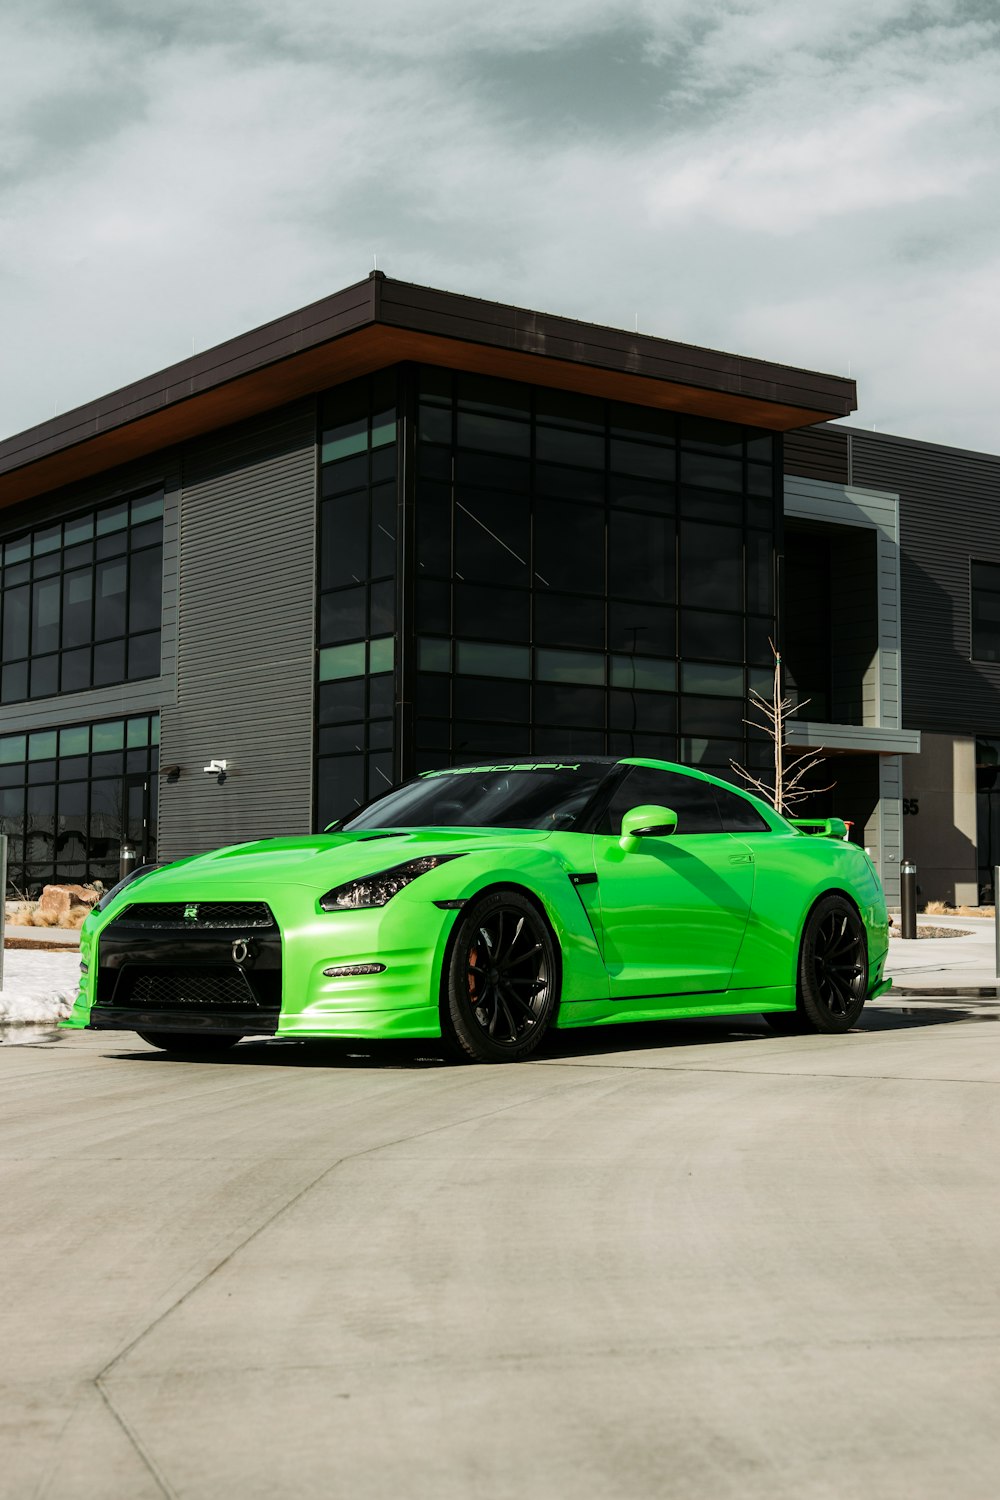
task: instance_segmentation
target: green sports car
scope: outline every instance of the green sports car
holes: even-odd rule
[[[842,1032],[854,1025],[867,998],[883,992],[888,923],[883,891],[867,853],[845,840],[842,822],[790,823],[759,799],[701,772],[643,757],[475,765],[431,772],[403,784],[314,836],[269,839],[135,871],[105,896],[81,931],[82,988],[66,1026],[132,1030],[154,1045],[189,1054],[216,1052],[249,1035],[312,1038],[442,1038],[454,1054],[485,1062],[517,1061],[535,1052],[547,1030],[662,1018],[761,1012],[776,1030]]]

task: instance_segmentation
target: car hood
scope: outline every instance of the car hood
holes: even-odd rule
[[[224,848],[170,865],[131,887],[127,894],[131,900],[150,900],[154,881],[158,899],[168,899],[174,891],[178,900],[197,885],[198,894],[204,895],[209,888],[231,889],[238,884],[244,891],[252,887],[262,891],[274,883],[300,885],[320,893],[343,881],[363,877],[428,854],[465,852],[488,847],[514,847],[544,842],[551,837],[550,831],[434,828],[395,832],[373,831],[350,834],[324,834],[294,838],[277,838]]]

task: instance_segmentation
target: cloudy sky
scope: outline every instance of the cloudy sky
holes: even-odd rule
[[[395,277],[766,358],[855,376],[862,396],[857,424],[1000,453],[1000,7],[995,0],[350,0],[0,0],[0,434],[17,431],[366,276],[374,263]]]

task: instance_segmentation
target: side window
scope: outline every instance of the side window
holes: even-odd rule
[[[716,833],[722,832],[722,824],[711,784],[678,773],[646,767],[632,767],[613,795],[598,831],[620,836],[622,817],[630,808],[645,804],[655,804],[672,808],[678,815],[677,834]]]
[[[720,812],[722,830],[733,833],[770,832],[770,828],[763,816],[746,798],[717,786],[714,790]]]

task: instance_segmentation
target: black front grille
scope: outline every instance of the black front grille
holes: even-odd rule
[[[234,1034],[275,1033],[280,1016],[282,992],[282,948],[280,931],[265,903],[206,902],[196,903],[139,903],[110,924],[99,936],[95,1002],[91,1012],[91,1026],[142,1031],[193,1029]]]
[[[273,915],[268,905],[262,902],[230,902],[207,901],[203,902],[178,902],[138,903],[126,909],[110,926],[141,926],[146,928],[195,930],[221,928],[258,929],[274,928],[275,924]]]
[[[135,971],[126,970],[115,996],[115,1006],[149,1009],[236,1009],[257,1012],[263,1008],[241,971],[216,968],[178,968]]]

